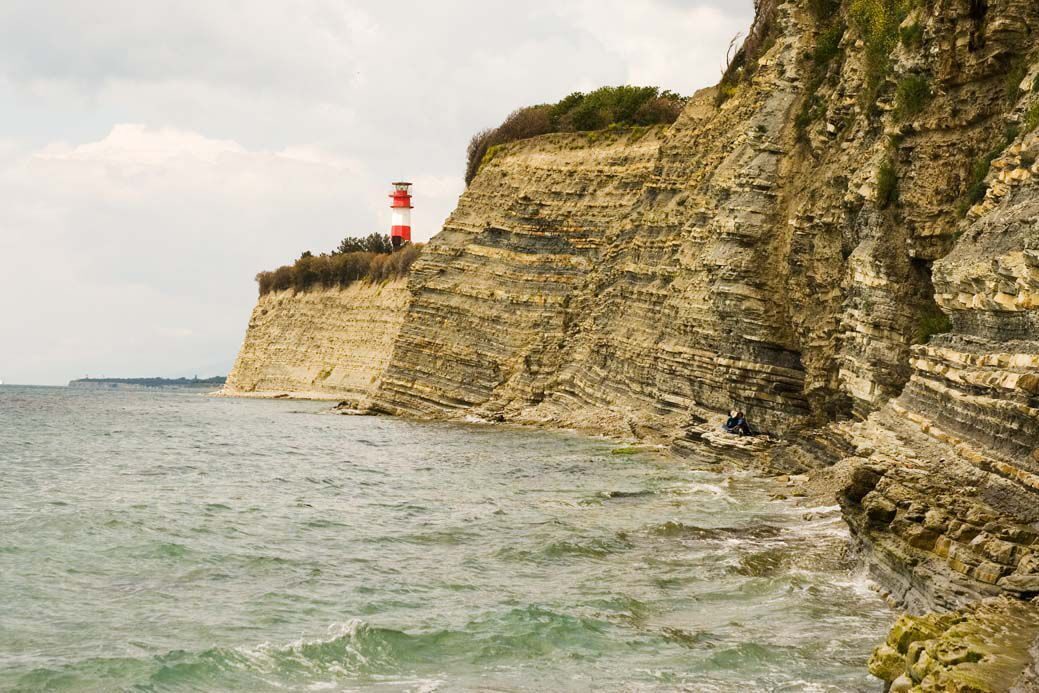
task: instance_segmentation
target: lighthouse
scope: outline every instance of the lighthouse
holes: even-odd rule
[[[412,184],[408,182],[394,182],[394,192],[391,196],[392,202],[391,240],[394,248],[399,248],[406,244],[411,242],[411,211],[413,207],[411,203],[412,197],[409,191]]]

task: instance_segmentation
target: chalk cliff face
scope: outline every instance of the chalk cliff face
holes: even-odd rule
[[[241,391],[277,390],[349,392],[371,397],[377,411],[432,417],[480,416],[529,423],[573,425],[680,442],[676,447],[711,460],[709,428],[723,410],[743,407],[759,425],[787,435],[779,447],[741,450],[739,458],[794,469],[839,469],[846,480],[839,499],[859,545],[892,599],[915,613],[941,612],[899,625],[874,658],[873,671],[898,689],[1008,690],[1015,679],[1028,691],[1039,675],[1027,655],[1039,616],[1030,599],[1039,595],[1039,163],[1039,4],[1032,0],[933,0],[917,3],[899,27],[879,79],[875,52],[851,6],[894,6],[894,1],[844,2],[836,15],[816,21],[803,0],[778,1],[765,50],[752,57],[753,72],[723,99],[714,88],[698,93],[673,127],[549,135],[504,146],[489,159],[403,284],[387,288],[388,299],[332,293],[262,299],[231,381]],[[983,176],[989,190],[982,201],[968,197]],[[1013,651],[983,645],[1012,639]],[[817,47],[837,36],[825,58]],[[369,332],[357,342],[341,336]]]
[[[244,342],[223,392],[234,396],[286,396],[306,398],[345,400],[365,408],[388,363],[410,299],[404,279],[378,284],[359,282],[344,288],[322,288],[299,293],[288,291],[272,292],[261,297],[252,314]]]

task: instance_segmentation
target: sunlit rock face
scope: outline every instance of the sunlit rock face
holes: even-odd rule
[[[232,396],[285,396],[345,400],[361,408],[366,407],[392,354],[393,345],[402,324],[410,297],[403,279],[381,283],[359,282],[343,288],[313,288],[304,292],[284,291],[268,293],[260,298],[252,314],[244,342],[223,393]]]
[[[1005,73],[1029,35],[1036,10],[1027,3],[992,4],[982,19],[967,0],[915,10],[905,23],[920,26],[919,44],[898,46],[876,103],[868,102],[868,58],[851,17],[837,56],[819,66],[808,57],[824,28],[797,2],[780,3],[770,48],[756,60],[754,72],[724,101],[713,88],[695,95],[678,121],[670,128],[551,135],[506,145],[486,163],[411,277],[414,301],[378,402],[387,411],[437,416],[472,414],[514,420],[672,433],[691,419],[735,407],[746,409],[764,427],[779,431],[850,415],[862,419],[901,393],[913,371],[910,349],[937,310],[933,265],[956,245],[971,169],[978,158],[1004,143],[1007,120],[1016,106],[1007,98]],[[912,119],[895,119],[898,82],[925,73],[932,96]],[[897,173],[897,204],[879,199],[880,170],[889,163]],[[807,124],[800,120],[806,98],[818,104]]]

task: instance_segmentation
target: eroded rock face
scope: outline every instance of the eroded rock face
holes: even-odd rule
[[[755,76],[720,106],[714,89],[696,94],[678,122],[664,131],[553,135],[508,145],[486,164],[412,274],[415,298],[378,404],[387,411],[440,417],[465,412],[517,420],[674,435],[690,418],[736,407],[747,410],[763,427],[782,431],[852,413],[862,419],[901,393],[913,370],[910,351],[926,314],[937,313],[932,265],[953,247],[972,164],[1003,139],[1010,110],[1004,74],[1034,29],[1036,9],[1024,1],[990,5],[980,22],[970,2],[949,0],[909,18],[923,27],[922,45],[897,49],[890,84],[911,74],[926,73],[934,96],[912,122],[898,122],[883,110],[894,108],[894,86],[880,90],[879,108],[860,97],[867,89],[864,50],[853,29],[842,38],[840,59],[819,67],[805,60],[818,31],[800,2],[780,3],[774,47],[758,60]],[[888,163],[898,170],[900,205],[890,209],[878,196],[878,171]],[[802,128],[794,117],[806,97],[827,105],[815,121]],[[1027,272],[1030,255],[1007,257],[1005,271]],[[1020,318],[1018,332],[1032,328],[1027,318]]]
[[[713,89],[696,95],[676,125],[664,131],[555,135],[509,145],[486,164],[413,271],[414,301],[379,399],[379,406],[394,412],[437,415],[463,409],[519,421],[590,425],[623,432],[634,422],[648,430],[674,431],[696,411],[720,410],[734,404],[752,410],[760,423],[786,427],[811,416],[799,346],[778,295],[785,290],[774,267],[786,259],[776,255],[781,166],[792,142],[787,116],[799,96],[797,61],[802,33],[791,28],[762,64],[760,79],[720,108]]]
[[[318,288],[299,293],[292,291],[273,292],[260,298],[252,314],[244,342],[223,392],[233,396],[288,396],[306,398],[347,400],[361,408],[366,406],[388,363],[410,299],[404,279],[378,284],[356,283],[344,288]]]
[[[629,214],[651,174],[662,137],[660,128],[645,130],[548,136],[507,146],[484,166],[439,234],[426,247],[410,276],[414,298],[379,398],[379,406],[393,412],[437,416],[459,411],[515,416],[521,409],[539,403],[553,391],[569,356],[578,317],[590,310],[595,298],[586,292],[588,278],[609,240],[609,226]]]

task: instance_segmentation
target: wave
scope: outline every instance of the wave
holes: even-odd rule
[[[340,682],[383,672],[394,673],[400,663],[424,641],[435,643],[443,634],[436,633],[426,636],[413,636],[391,629],[373,627],[359,620],[330,627],[328,637],[314,640],[303,639],[279,645],[264,643],[250,647],[218,647],[196,652],[178,650],[148,658],[92,658],[55,669],[37,669],[18,679],[14,691],[49,689],[80,690],[220,690],[237,689],[262,691]]]
[[[597,559],[603,559],[614,554],[630,550],[633,545],[620,535],[609,538],[593,538],[587,539],[554,541],[538,549],[520,549],[509,547],[499,550],[496,555],[505,560],[524,562],[537,562],[546,559],[590,558]]]
[[[97,657],[56,668],[40,668],[22,676],[14,685],[13,691],[62,690],[244,690],[257,691],[338,688],[351,683],[374,682],[404,684],[434,691],[438,677],[455,662],[476,665],[537,661],[556,652],[593,654],[603,648],[602,638],[611,625],[605,621],[562,614],[536,604],[491,615],[468,624],[464,630],[442,630],[416,634],[375,626],[359,619],[330,627],[327,637],[238,647],[218,647],[195,652],[179,650],[151,657]]]

